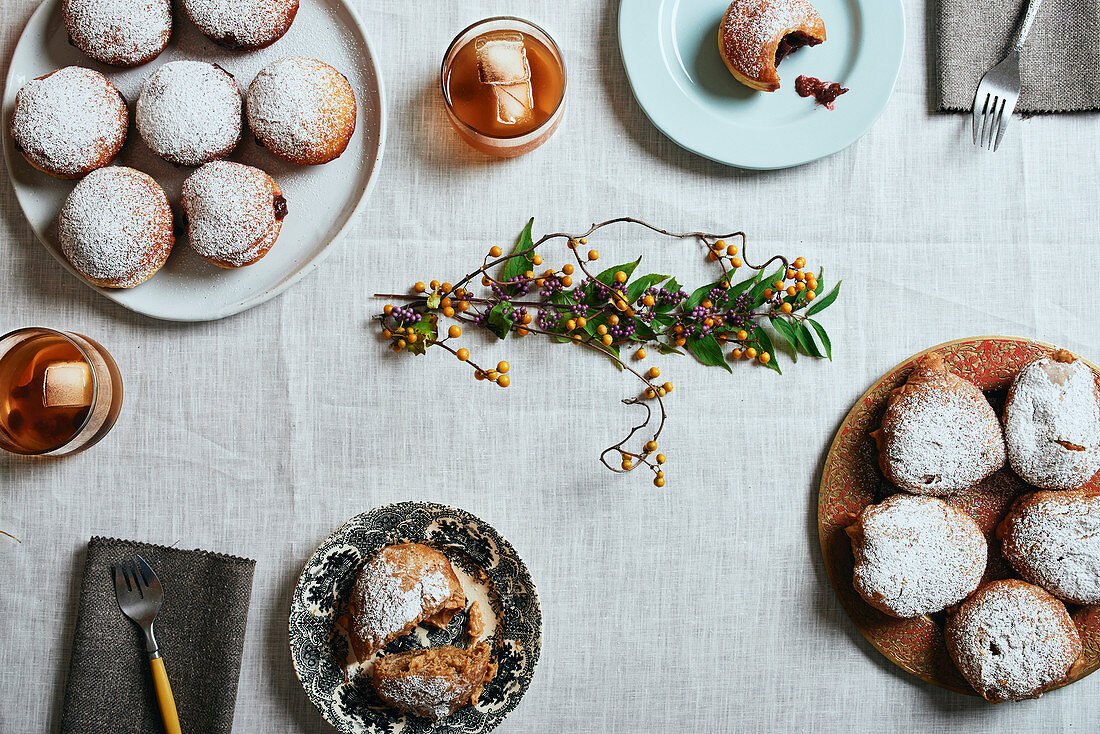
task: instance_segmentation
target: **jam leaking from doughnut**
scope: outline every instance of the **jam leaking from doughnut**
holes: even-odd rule
[[[288,214],[287,200],[281,195],[274,196],[274,213],[276,220],[282,220]]]
[[[835,101],[841,95],[850,91],[835,82],[825,82],[813,77],[802,75],[796,79],[796,90],[799,96],[804,97],[813,96],[818,103],[831,110],[835,109]]]
[[[807,46],[814,46],[820,44],[821,40],[800,31],[795,31],[784,36],[780,41],[776,49],[775,64],[778,67],[782,60],[787,56],[801,48]]]

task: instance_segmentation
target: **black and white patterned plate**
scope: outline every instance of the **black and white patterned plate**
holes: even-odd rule
[[[433,503],[403,502],[372,509],[351,519],[326,539],[305,564],[292,597],[289,622],[290,649],[295,671],[308,696],[328,722],[345,734],[478,734],[493,730],[519,702],[529,685],[541,650],[541,611],[536,590],[525,566],[510,544],[488,524],[463,510]],[[478,600],[487,622],[485,631],[499,670],[486,686],[476,706],[466,705],[438,722],[399,713],[379,700],[363,667],[355,663],[341,619],[348,596],[360,566],[383,547],[401,542],[422,542],[448,555],[470,599]],[[464,644],[465,612],[458,614],[447,629],[428,632],[420,628],[385,647],[386,653],[446,644]]]

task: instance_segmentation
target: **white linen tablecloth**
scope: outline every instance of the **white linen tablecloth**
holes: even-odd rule
[[[0,183],[0,330],[39,324],[87,333],[112,350],[126,378],[126,404],[115,430],[91,452],[56,462],[0,456],[0,526],[23,538],[22,546],[0,540],[0,732],[37,732],[55,729],[66,676],[83,547],[97,533],[258,558],[235,721],[239,732],[329,732],[291,672],[286,630],[289,597],[302,563],[328,533],[354,514],[391,501],[422,498],[460,506],[487,520],[515,545],[537,583],[544,615],[543,652],[532,687],[499,732],[948,731],[1097,731],[1100,675],[1029,703],[995,706],[923,684],[895,668],[865,642],[842,611],[825,577],[816,532],[816,483],[832,435],[855,399],[879,375],[915,351],[954,338],[986,333],[1043,338],[1100,361],[1096,246],[1100,240],[1100,126],[1093,115],[1016,119],[996,156],[971,147],[967,117],[930,114],[925,2],[906,0],[908,40],[898,89],[884,116],[863,140],[830,159],[779,173],[751,173],[708,162],[678,148],[650,125],[628,88],[616,44],[617,1],[415,3],[355,0],[376,47],[388,91],[390,134],[377,188],[348,237],[316,271],[274,301],[222,322],[188,325],[152,321],[113,305],[71,277],[43,250],[23,218],[5,175]],[[399,359],[381,344],[369,320],[383,305],[369,294],[467,272],[492,244],[509,244],[530,215],[538,231],[574,230],[619,214],[641,217],[668,228],[748,231],[751,254],[801,254],[844,283],[842,298],[823,318],[835,345],[835,362],[785,363],[787,375],[743,364],[730,375],[677,356],[653,360],[676,385],[663,442],[669,484],[657,491],[641,473],[618,477],[597,466],[597,454],[636,418],[617,402],[636,388],[596,356],[557,344],[469,341],[476,358],[513,364],[508,391],[476,382],[446,354]],[[529,17],[552,31],[567,57],[571,89],[565,120],[548,145],[516,161],[492,161],[469,151],[448,128],[437,87],[438,61],[454,33],[478,18],[503,12]],[[710,274],[701,256],[680,244],[621,229],[593,241],[610,265],[644,253],[651,268],[699,285]],[[0,3],[0,54],[6,63],[36,0]]]

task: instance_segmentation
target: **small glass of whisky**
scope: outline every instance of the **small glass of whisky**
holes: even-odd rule
[[[106,349],[92,339],[75,333],[34,327],[16,330],[0,337],[0,447],[14,453],[28,455],[64,456],[84,450],[101,440],[113,426],[119,414],[123,398],[122,380],[116,363]]]
[[[499,157],[514,157],[535,149],[547,140],[557,128],[563,113],[566,89],[566,71],[559,48],[545,31],[532,23],[515,17],[493,17],[475,23],[458,34],[447,49],[441,68],[441,83],[447,113],[452,125],[463,140],[479,151]]]

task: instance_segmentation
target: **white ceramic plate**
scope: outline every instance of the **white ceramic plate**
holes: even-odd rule
[[[754,91],[738,82],[726,68],[718,51],[718,28],[729,0],[621,0],[619,12],[619,45],[635,97],[654,124],[676,143],[695,153],[729,165],[753,169],[778,169],[802,164],[842,151],[864,135],[884,110],[893,91],[902,59],[905,34],[901,0],[812,0],[826,24],[827,42],[816,47],[799,49],[780,64],[781,89],[772,93]],[[837,101],[835,111],[817,106],[812,99],[796,95],[793,81],[802,74],[840,83],[851,90]]]
[[[83,281],[63,257],[58,244],[56,219],[75,182],[57,180],[33,169],[14,149],[8,128],[17,92],[27,81],[68,65],[86,66],[107,75],[130,103],[131,128],[118,163],[150,173],[164,188],[172,204],[177,206],[182,182],[194,168],[177,168],[153,155],[133,126],[133,107],[144,79],[162,64],[183,58],[216,63],[234,75],[243,92],[263,66],[290,55],[312,56],[333,66],[349,79],[358,100],[357,128],[343,156],[323,166],[301,167],[285,163],[257,145],[246,124],[242,142],[230,159],[262,168],[275,178],[287,198],[289,211],[276,244],[259,263],[237,270],[224,270],[211,265],[191,251],[182,232],[165,267],[144,284],[125,290],[96,288],[101,294],[132,310],[160,319],[183,321],[211,321],[243,311],[272,298],[316,267],[330,246],[345,232],[359,207],[363,205],[376,175],[385,141],[384,90],[365,29],[354,10],[342,0],[301,0],[297,17],[286,35],[268,48],[253,52],[235,52],[222,48],[199,33],[177,6],[170,45],[155,61],[132,69],[120,69],[94,62],[70,45],[61,15],[61,0],[45,0],[32,15],[17,45],[10,66],[3,98],[4,151],[17,199],[38,238],[59,263]]]

